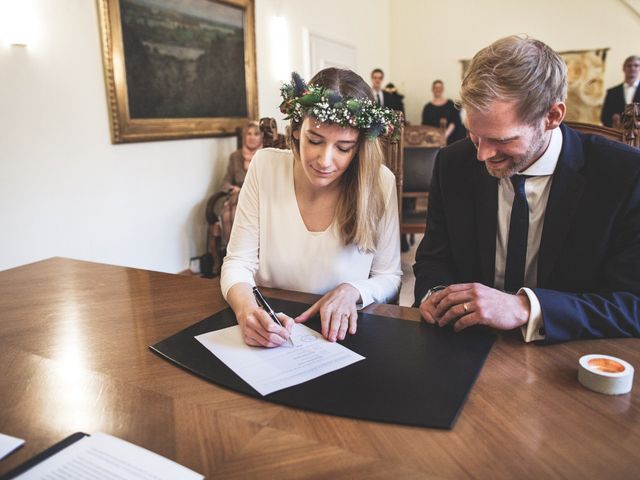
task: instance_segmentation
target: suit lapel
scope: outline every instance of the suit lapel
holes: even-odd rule
[[[478,248],[481,268],[482,280],[483,284],[491,286],[494,284],[495,268],[496,242],[498,199],[498,179],[489,175],[482,162],[477,162],[477,177],[475,198],[478,212],[476,219],[477,224],[478,242]]]
[[[640,103],[640,84],[636,89],[633,99],[633,102],[636,103]]]
[[[553,175],[551,188],[545,214],[543,229],[539,252],[538,267],[538,287],[544,287],[547,283],[572,223],[585,186],[585,179],[579,172],[584,163],[584,156],[581,139],[577,133],[562,124],[563,144],[556,168]]]

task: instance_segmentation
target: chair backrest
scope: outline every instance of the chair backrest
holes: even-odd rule
[[[271,117],[264,117],[259,120],[260,129],[263,134],[263,145],[266,149],[268,147],[282,149],[287,149],[288,147],[285,136],[278,133],[277,124],[276,120]]]
[[[404,136],[403,151],[403,192],[428,192],[432,174],[435,158],[440,148],[444,147],[446,143],[445,130],[442,128],[438,128],[430,126],[414,125],[405,127],[403,138]]]
[[[419,215],[417,220],[411,217],[416,215],[409,215],[405,218],[404,206],[403,198],[413,198],[413,208],[417,205],[417,199],[428,199],[428,194],[435,158],[438,150],[446,145],[445,128],[439,128],[431,126],[406,125],[402,133],[402,140],[399,145],[398,164],[396,174],[399,197],[400,233],[423,233],[425,224],[424,220]]]
[[[565,122],[566,125],[582,133],[599,135],[614,141],[618,141],[640,149],[640,103],[633,103],[625,106],[621,122],[619,122],[620,128],[613,128],[597,125],[575,122]]]
[[[431,181],[433,168],[438,148],[421,148],[405,147],[403,154],[403,192],[428,192]]]
[[[623,131],[621,130],[599,125],[583,123],[579,122],[564,122],[567,126],[579,132],[587,134],[594,134],[599,135],[605,138],[616,141],[623,142]]]

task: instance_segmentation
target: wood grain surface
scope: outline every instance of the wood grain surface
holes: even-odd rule
[[[610,397],[587,390],[577,382],[578,357],[588,353],[608,354],[622,358],[640,368],[639,339],[583,341],[545,347],[524,344],[517,332],[500,334],[453,430],[443,431],[362,421],[297,410],[241,395],[200,379],[153,354],[147,347],[226,307],[216,279],[204,279],[56,258],[0,272],[0,432],[25,439],[27,444],[0,462],[0,475],[75,431],[109,433],[154,451],[211,478],[451,478],[637,478],[640,461],[640,389],[637,371],[631,394]],[[418,322],[420,314],[414,309],[380,304],[366,311]],[[317,296],[265,289],[267,295],[309,303]]]

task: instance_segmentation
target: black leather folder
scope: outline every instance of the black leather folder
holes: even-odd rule
[[[425,427],[451,429],[495,339],[495,333],[477,326],[456,334],[449,328],[442,328],[422,323],[360,313],[356,335],[348,336],[341,344],[367,358],[348,366],[304,383],[262,396],[237,375],[193,337],[201,334],[235,325],[236,319],[231,309],[226,309],[189,327],[150,347],[156,353],[185,369],[221,386],[258,398],[289,406],[323,413],[360,419]],[[284,312],[294,317],[307,309],[308,305],[275,299],[268,299],[274,310]],[[317,316],[305,324],[313,329],[320,332],[320,320]]]

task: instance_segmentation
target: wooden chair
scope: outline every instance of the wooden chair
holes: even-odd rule
[[[287,149],[288,147],[285,135],[278,133],[277,124],[276,119],[269,117],[260,118],[259,126],[263,134],[263,148],[269,148]]]
[[[631,103],[633,104],[626,105],[622,120],[623,142],[640,149],[640,103]]]
[[[225,191],[218,191],[208,199],[205,211],[205,215],[207,223],[206,238],[206,248],[205,261],[201,262],[201,270],[203,275],[208,276],[215,276],[219,275],[223,260],[226,253],[226,243],[224,242],[223,227],[221,219],[221,211],[225,201],[229,198],[229,193]],[[276,120],[273,118],[266,117],[260,119],[259,123],[260,129],[263,134],[263,147],[279,148],[282,149],[288,148],[284,135],[278,133]],[[237,142],[237,147],[242,148],[242,128],[240,127],[236,130]],[[202,268],[203,264],[207,268]]]
[[[419,125],[412,125],[404,127],[401,159],[402,165],[400,170],[402,175],[401,186],[401,213],[400,230],[402,234],[424,233],[430,183],[435,158],[439,150],[446,145],[445,128]]]
[[[382,146],[384,153],[384,164],[391,170],[395,177],[397,194],[398,210],[401,222],[402,216],[402,192],[403,178],[402,174],[403,156],[403,134],[405,126],[404,116],[401,111],[394,111],[397,118],[400,130],[395,137],[393,142],[391,136],[386,136],[382,137]],[[399,292],[396,298],[389,301],[390,304],[399,305]]]
[[[624,141],[624,133],[622,130],[600,125],[590,124],[578,122],[564,122],[565,125],[581,133],[599,135],[610,140],[622,142]]]
[[[620,121],[616,123],[620,128],[613,128],[597,125],[575,122],[565,122],[566,125],[582,133],[599,135],[611,140],[618,141],[640,149],[640,103],[633,103],[625,106],[625,110]]]
[[[382,137],[382,146],[384,153],[384,163],[392,172],[396,179],[396,184],[398,200],[398,209],[400,216],[402,211],[402,187],[403,183],[402,168],[403,163],[402,159],[403,149],[403,143],[404,119],[402,113],[399,111],[395,111],[400,127],[400,131],[396,141],[392,142],[390,136]]]

